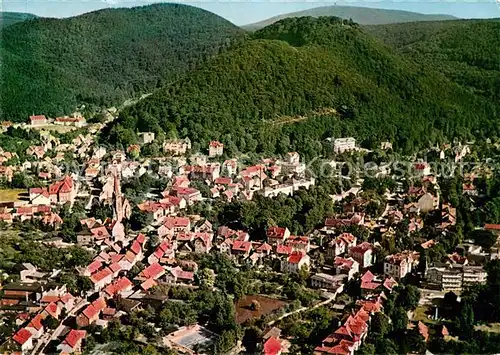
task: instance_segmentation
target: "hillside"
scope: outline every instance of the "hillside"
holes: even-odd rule
[[[381,140],[393,139],[396,148],[410,151],[416,146],[426,146],[447,137],[460,136],[472,137],[471,133],[483,128],[493,134],[499,130],[491,119],[499,105],[476,96],[454,84],[438,73],[425,70],[369,36],[354,23],[334,18],[305,18],[283,20],[255,33],[254,38],[219,56],[210,63],[127,110],[122,115],[120,124],[113,128],[106,140],[126,145],[135,141],[135,132],[151,129],[172,136],[188,136],[205,147],[210,139],[220,139],[231,153],[251,151],[276,153],[297,150],[311,157],[321,152],[321,141],[328,137],[354,135],[366,146],[377,146]],[[283,116],[307,115],[308,119],[292,124],[271,124]],[[316,115],[313,111],[334,109],[341,114]]]
[[[179,78],[186,72],[217,53],[243,34],[242,30],[218,16],[198,8],[176,4],[161,4],[128,9],[107,9],[67,19],[50,19],[42,18],[15,24],[4,29],[0,50],[3,60],[3,69],[1,75],[1,106],[0,119],[24,120],[34,112],[53,116],[74,111],[76,106],[83,103],[91,107],[121,103],[125,100],[153,90]]]
[[[266,20],[244,26],[243,28],[251,31],[260,29],[278,21],[287,18],[310,16],[312,17],[333,16],[345,19],[351,19],[355,22],[362,25],[372,25],[398,23],[421,21],[435,21],[455,19],[455,17],[448,15],[433,15],[397,10],[389,10],[363,7],[343,6],[323,6],[315,8],[281,15],[270,18]]]
[[[366,26],[365,30],[394,48],[401,54],[425,66],[433,67],[454,81],[478,94],[484,95],[497,101],[500,96],[500,19],[495,20],[468,20],[397,24],[374,26]]]
[[[36,18],[36,16],[32,14],[27,13],[9,12],[0,12],[0,28],[2,28],[11,25],[15,23],[20,22],[31,19]]]

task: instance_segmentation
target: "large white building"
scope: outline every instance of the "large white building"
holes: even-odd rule
[[[348,151],[355,150],[356,148],[356,141],[353,137],[350,137],[346,138],[338,138],[334,140],[334,148],[333,146],[334,153],[342,153]]]
[[[465,266],[454,264],[456,265],[435,266],[427,268],[425,276],[427,282],[438,287],[444,291],[461,291],[463,287],[475,283],[485,283],[486,281],[487,274],[482,266]]]
[[[387,256],[384,261],[384,274],[394,278],[394,279],[399,280],[403,278],[408,274],[412,272],[413,268],[417,266],[419,258],[419,254],[415,252],[403,251],[403,252]]]

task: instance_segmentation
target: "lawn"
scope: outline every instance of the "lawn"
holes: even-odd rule
[[[432,312],[432,307],[428,305],[420,305],[414,310],[413,320],[420,321],[427,324],[434,324],[437,322],[436,321],[428,317]]]
[[[20,200],[20,195],[27,192],[26,190],[22,189],[7,189],[3,190],[0,190],[0,203],[12,202],[16,202]]]
[[[487,324],[474,326],[475,330],[480,330],[486,332],[496,333],[500,333],[500,323],[489,323]]]

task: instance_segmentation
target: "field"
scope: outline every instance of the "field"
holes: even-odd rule
[[[240,299],[235,305],[236,309],[236,320],[238,324],[242,324],[249,320],[254,319],[259,319],[260,317],[265,316],[287,305],[287,303],[283,301],[267,297],[255,295],[247,295]],[[258,306],[255,307],[256,302],[258,302]]]
[[[22,189],[7,189],[3,190],[0,190],[0,203],[18,202],[21,198],[21,194],[23,194],[27,192],[26,190]]]
[[[413,320],[420,321],[427,324],[434,324],[437,322],[436,321],[428,317],[432,314],[432,308],[428,305],[419,305],[415,310],[413,316]]]
[[[488,323],[490,324],[481,325],[477,325],[473,328],[475,328],[475,330],[480,330],[486,332],[496,333],[500,333],[500,323]]]
[[[34,129],[40,130],[44,130],[55,131],[59,133],[67,133],[76,130],[77,128],[73,126],[68,126],[51,124],[47,124],[47,125],[31,127]]]

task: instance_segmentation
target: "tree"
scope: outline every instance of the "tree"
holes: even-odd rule
[[[361,347],[356,354],[367,355],[375,355],[376,351],[376,349],[374,345],[369,343],[364,343]]]
[[[408,323],[408,318],[407,313],[404,308],[400,307],[395,308],[395,309],[391,318],[392,320],[393,329],[396,331],[405,331],[407,327]]]
[[[215,342],[214,347],[214,354],[224,354],[228,352],[234,347],[236,346],[237,339],[238,339],[237,335],[236,330],[224,330],[220,335]]]
[[[208,268],[203,268],[202,270],[198,271],[197,275],[199,284],[200,284],[200,287],[204,288],[211,289],[214,287],[215,281],[215,274],[213,270]]]
[[[141,211],[136,207],[131,210],[133,211],[132,212],[130,218],[130,224],[132,229],[136,231],[139,231],[152,224],[153,220],[153,217],[151,213]]]
[[[257,346],[261,341],[262,336],[262,332],[258,327],[252,326],[250,327],[245,329],[244,335],[242,340],[242,344],[245,348],[247,353],[251,354],[256,353],[256,350]]]
[[[405,309],[413,309],[417,306],[420,299],[420,292],[417,287],[411,285],[407,285],[398,291],[398,295],[396,301],[396,305],[404,308]]]
[[[373,315],[371,322],[371,327],[370,331],[378,334],[382,337],[383,337],[389,332],[390,328],[389,320],[385,314],[381,312],[378,312]]]

